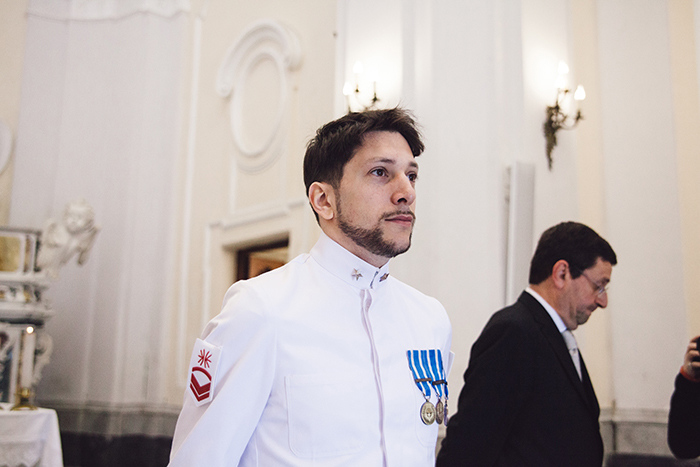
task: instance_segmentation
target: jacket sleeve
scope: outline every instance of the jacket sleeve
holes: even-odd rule
[[[691,382],[680,374],[675,379],[675,389],[671,399],[668,423],[668,445],[674,455],[681,459],[689,459],[700,456],[700,383]]]
[[[464,376],[464,385],[459,397],[457,411],[449,420],[447,431],[437,458],[437,466],[442,467],[471,465],[484,467],[495,465],[505,443],[506,439],[530,388],[532,357],[522,349],[529,349],[527,333],[517,325],[492,319],[472,347],[469,366]]]
[[[185,391],[184,404],[176,425],[170,459],[170,467],[183,467],[237,465],[256,427],[271,391],[275,368],[276,334],[274,323],[264,311],[264,304],[251,290],[238,283],[231,287],[225,298],[222,312],[209,323],[202,334],[202,341],[222,349],[213,382],[213,399],[208,403],[197,406],[188,386]]]

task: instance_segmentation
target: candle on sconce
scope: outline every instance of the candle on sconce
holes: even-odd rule
[[[355,76],[356,82],[365,70],[361,61],[356,61],[353,66],[353,73]]]
[[[352,84],[348,81],[346,81],[343,88],[343,94],[345,97],[346,102],[347,110],[348,113],[352,111],[350,97],[353,91]]]
[[[378,80],[377,77],[377,71],[371,67],[366,70],[361,61],[356,61],[353,66],[352,70],[354,77],[354,84],[350,81],[346,81],[343,87],[343,94],[345,98],[348,113],[353,112],[353,109],[358,109],[354,111],[364,111],[376,108],[377,104],[380,100],[377,95]],[[369,83],[371,83],[371,93],[368,97],[369,89]]]
[[[36,335],[32,326],[28,326],[22,335],[22,357],[21,362],[20,385],[21,388],[31,388],[33,379],[34,357],[36,345]]]

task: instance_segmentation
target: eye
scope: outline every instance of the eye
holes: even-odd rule
[[[386,169],[379,167],[381,168],[376,168],[371,171],[370,173],[376,175],[380,177],[384,177],[388,175]]]
[[[414,183],[416,182],[418,178],[418,174],[414,172],[412,172],[407,175],[407,176],[412,183]]]

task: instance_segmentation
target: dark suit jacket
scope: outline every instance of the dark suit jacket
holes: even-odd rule
[[[552,467],[601,466],[603,461],[603,447],[598,420],[600,409],[583,360],[582,364],[583,382],[579,378],[565,343],[551,317],[533,296],[523,291],[515,304],[499,311],[493,315],[472,347],[469,365],[464,377],[465,384],[459,397],[457,413],[450,418],[446,435],[437,458],[437,466],[519,466]]]
[[[700,456],[700,383],[688,381],[682,374],[678,374],[675,381],[675,389],[671,399],[667,432],[669,446],[672,452],[677,458],[688,459]]]

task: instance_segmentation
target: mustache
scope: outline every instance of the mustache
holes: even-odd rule
[[[416,218],[415,214],[412,211],[408,210],[398,210],[390,213],[385,213],[381,218],[382,220],[398,216],[406,215],[411,217],[415,223]]]

